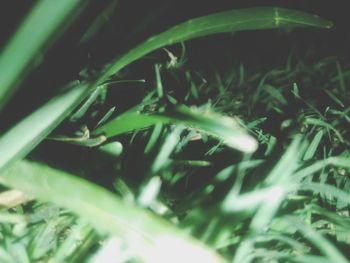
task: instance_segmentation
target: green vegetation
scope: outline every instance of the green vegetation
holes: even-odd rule
[[[186,66],[186,48],[190,39],[247,30],[285,30],[287,35],[296,28],[310,31],[331,29],[332,22],[309,13],[276,7],[258,7],[221,12],[191,19],[155,35],[117,56],[112,53],[100,68],[93,69],[87,64],[79,68],[80,76],[69,80],[53,94],[41,93],[45,101],[20,119],[7,121],[11,124],[0,135],[0,252],[0,262],[305,262],[349,262],[350,229],[349,210],[350,205],[349,182],[350,163],[348,126],[350,122],[347,87],[350,77],[350,70],[341,67],[339,58],[329,57],[309,64],[290,55],[286,65],[276,68],[249,70],[239,61],[223,69],[205,72]],[[30,75],[35,74],[36,68],[50,65],[43,54],[70,33],[69,28],[86,15],[87,1],[61,1],[57,4],[44,0],[37,2],[1,51],[0,62],[0,109],[4,115],[10,107],[21,108],[16,94],[25,88]],[[117,1],[110,1],[79,34],[73,31],[79,49],[96,39],[118,7]],[[122,85],[128,88],[146,84],[140,100],[121,112],[113,101],[115,92],[131,94]],[[122,70],[143,62],[144,79],[128,79],[122,76]],[[172,49],[180,45],[182,54],[180,58],[173,54]],[[323,95],[327,100],[318,99],[314,93]],[[25,42],[31,43],[24,49],[19,48]],[[159,51],[169,57],[162,60]],[[168,85],[175,79],[176,86]]]

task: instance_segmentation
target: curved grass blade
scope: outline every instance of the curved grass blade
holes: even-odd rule
[[[294,227],[296,227],[303,236],[311,243],[316,247],[317,247],[322,254],[328,258],[329,262],[334,262],[345,263],[349,261],[342,254],[331,242],[318,232],[295,217],[292,216],[288,216],[284,218],[288,223]]]
[[[124,202],[107,190],[82,179],[62,171],[40,164],[27,161],[22,161],[17,163],[0,176],[0,183],[6,186],[15,188],[43,201],[53,202],[60,206],[70,209],[83,218],[103,234],[115,235],[126,241],[134,250],[137,255],[145,262],[159,263],[164,262],[197,262],[222,263],[226,261],[199,242],[179,230],[168,222],[152,214],[148,211]]]
[[[167,124],[172,123],[181,124],[198,129],[217,137],[225,142],[229,146],[238,150],[249,153],[254,152],[257,148],[257,143],[255,139],[244,131],[236,122],[233,118],[226,117],[210,112],[205,113],[182,105],[163,111],[165,112],[148,114],[135,111],[130,111],[121,115],[95,130],[92,134],[104,134],[107,138],[117,136],[121,134],[149,127],[156,124]]]
[[[80,13],[88,2],[80,0],[75,1],[67,0],[54,1],[46,0],[40,0],[34,7],[1,53],[0,58],[0,111],[4,106],[29,71],[31,65],[43,55],[44,50],[58,38]]]
[[[23,158],[59,124],[81,100],[85,97],[88,90],[88,84],[80,84],[80,85],[72,87],[69,91],[52,99],[36,111],[32,113],[0,137],[0,148],[1,152],[0,161],[0,173],[14,161]]]
[[[313,15],[303,12],[275,7],[259,7],[253,8],[234,10],[214,14],[189,20],[170,29],[156,36],[150,38],[121,57],[116,59],[112,66],[101,76],[102,80],[114,74],[129,64],[149,53],[159,48],[181,42],[191,39],[214,34],[238,31],[249,30],[268,29],[292,27],[305,27],[328,28],[332,27],[332,23],[315,15]]]
[[[242,30],[270,28],[277,28],[283,26],[309,26],[325,28],[329,28],[331,23],[319,17],[301,12],[277,8],[254,8],[250,9],[235,10],[207,16],[191,20],[162,33],[155,37],[151,38],[117,60],[115,64],[104,72],[96,82],[95,87],[99,83],[103,82],[112,74],[146,54],[160,47],[193,38],[211,34]],[[62,114],[51,122],[42,122],[36,129],[32,130],[33,126],[30,121],[26,119],[14,128],[15,133],[11,136],[9,132],[0,139],[0,148],[5,149],[10,149],[0,160],[0,170],[12,160],[21,158],[26,154],[47,134],[54,129],[63,118],[87,96],[88,87],[84,89],[79,89],[77,97],[69,99],[62,104],[60,109]],[[129,121],[125,116],[120,118],[118,122],[124,122],[124,128],[119,128],[113,136],[135,129],[146,127],[158,122],[154,116],[145,117],[145,114],[141,119],[138,114],[132,113]],[[13,81],[18,78],[13,71],[9,76],[5,77],[9,79],[0,85],[0,110],[1,108],[3,96],[10,91]],[[15,36],[13,41],[20,43],[17,38],[21,39],[27,35],[27,27],[31,28],[30,24],[35,22],[41,16],[33,11],[35,20],[30,23],[25,21],[23,32]],[[0,65],[10,59],[12,54],[17,50],[16,45],[10,45],[10,51],[6,51],[0,60]],[[20,61],[21,68],[30,61],[31,55],[26,53],[27,60]],[[253,151],[257,144],[249,138],[248,140],[251,144],[248,150]],[[45,107],[34,116],[45,114]],[[50,1],[44,1],[37,4],[46,6]],[[59,3],[63,5],[68,1],[64,0]],[[133,120],[137,120],[137,125],[133,125]],[[37,50],[38,43],[32,49]],[[4,71],[0,70],[0,78]],[[100,127],[97,131],[104,131]],[[16,68],[17,74],[20,67]],[[17,137],[21,139],[17,143]],[[103,126],[106,128],[109,123]],[[65,104],[67,108],[63,108]],[[129,127],[130,123],[133,127]]]

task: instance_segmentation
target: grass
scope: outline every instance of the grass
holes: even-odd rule
[[[188,65],[191,56],[186,57],[187,40],[208,35],[244,30],[301,27],[329,28],[331,23],[319,17],[301,12],[279,8],[255,8],[222,12],[190,20],[148,39],[129,51],[111,60],[105,67],[83,80],[73,80],[41,106],[3,133],[0,138],[0,182],[4,189],[0,196],[0,262],[106,262],[111,259],[124,262],[349,262],[349,176],[350,164],[348,132],[349,120],[348,96],[346,89],[350,74],[337,57],[328,58],[309,64],[300,59],[295,63],[292,53],[284,66],[249,72],[249,66],[242,63],[232,67],[206,72]],[[112,102],[116,85],[147,85],[150,89],[142,91],[142,99],[121,114]],[[158,56],[157,50],[165,46],[166,59],[147,59],[150,75],[143,76],[146,80],[115,80],[115,73],[147,55]],[[48,13],[34,11],[47,1],[40,1],[1,53],[0,65],[10,57],[17,44],[12,44],[25,26],[31,28],[32,19],[44,22]],[[105,17],[110,17],[116,2],[112,1],[83,34],[78,44],[90,43],[103,27]],[[34,49],[26,52],[27,59],[12,63],[18,73],[30,64],[40,45],[58,40],[60,36],[53,27]],[[8,104],[17,105],[16,97],[10,98],[22,85],[12,85],[1,83],[0,101],[3,108]],[[77,7],[67,2],[65,11],[57,11],[58,25],[67,19],[67,11]],[[12,81],[18,79],[25,83],[25,74],[9,73],[1,68],[1,73]],[[172,49],[174,43],[181,43],[181,57],[178,63]],[[177,91],[166,84],[175,80]],[[89,73],[88,65],[83,65],[81,73]],[[320,93],[327,101],[314,96]]]

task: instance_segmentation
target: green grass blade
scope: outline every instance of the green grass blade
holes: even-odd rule
[[[160,123],[165,124],[174,123],[183,124],[187,126],[196,128],[224,140],[227,145],[238,150],[249,153],[254,152],[257,148],[257,143],[255,139],[244,131],[235,121],[234,118],[224,117],[214,113],[207,113],[198,111],[182,105],[180,105],[161,113],[155,113],[147,114],[134,111],[130,111],[123,114],[95,130],[93,134],[103,134],[108,137],[112,137],[139,129],[145,128]]]
[[[204,35],[239,30],[270,28],[274,28],[282,26],[316,26],[326,28],[330,27],[331,23],[315,16],[308,15],[302,12],[288,10],[276,8],[255,8],[225,12],[191,20],[173,28],[145,42],[138,47],[126,54],[101,76],[98,81],[104,81],[111,74],[146,54],[162,46]],[[31,130],[33,127],[28,119],[18,125],[12,130],[16,136],[11,136],[10,132],[4,135],[0,140],[0,146],[6,147],[2,149],[11,149],[13,142],[14,146],[0,161],[0,169],[3,169],[7,163],[14,159],[25,156],[38,142],[44,138],[44,134],[49,133],[63,118],[62,116],[65,115],[75,107],[86,95],[82,88],[76,91],[80,94],[75,99],[71,98],[64,102],[70,102],[65,109],[61,106],[61,113],[60,117],[49,122],[50,127],[44,125],[45,122],[41,123],[36,129]],[[121,117],[124,121],[125,127],[120,128],[113,136],[135,129],[146,127],[158,122],[161,117],[158,116],[156,121],[154,116],[139,116],[134,114],[129,118]],[[39,15],[35,8],[24,24],[24,28],[18,32],[10,43],[13,41],[20,43],[23,37],[27,35],[32,23],[38,23]],[[6,79],[11,80],[6,82],[3,77],[3,83],[9,83],[0,85],[0,107],[5,94],[9,93],[13,80],[19,78],[11,71],[6,73]],[[9,44],[9,51],[4,51],[0,59],[0,65],[5,62],[12,58],[10,55],[17,51],[14,44]],[[247,139],[250,144],[248,151],[253,151],[256,147],[256,142],[249,137],[241,137]],[[22,61],[20,65],[24,65],[30,61],[31,57],[27,55],[27,59]],[[49,8],[48,1],[44,1],[37,4]],[[237,146],[239,136],[232,142],[235,147],[241,148],[241,146]],[[232,129],[218,129],[227,132],[232,136]],[[35,113],[35,116],[44,114],[45,110],[41,108],[40,113]],[[103,131],[107,126],[103,125],[98,131]],[[37,42],[33,49],[37,51],[38,46]],[[137,120],[137,126],[133,124],[132,120]],[[256,20],[257,13],[262,20]],[[63,6],[67,1],[59,1]],[[262,27],[261,21],[268,23]],[[245,150],[247,151],[246,144],[244,143]],[[1,71],[0,74],[4,74],[5,71]],[[17,143],[17,135],[20,139]],[[168,39],[173,35],[175,38]]]
[[[339,131],[331,124],[324,121],[320,119],[310,118],[306,118],[305,123],[308,124],[323,127],[328,129],[334,132],[334,133],[342,143],[346,141],[345,140]]]
[[[297,180],[297,181],[301,181],[304,178],[330,165],[338,167],[350,168],[350,158],[338,156],[334,156],[336,157],[330,157],[326,159],[319,161],[315,162],[309,166],[302,169],[295,173],[294,176]]]
[[[277,8],[252,8],[254,9],[235,10],[207,16],[191,20],[175,27],[159,35],[148,40],[125,55],[121,58],[109,69],[100,77],[98,81],[103,81],[112,74],[144,55],[162,46],[210,34],[227,32],[241,30],[271,28],[277,28],[283,26],[312,26],[326,28],[330,27],[331,23],[318,17],[309,15],[301,12]],[[2,149],[10,149],[13,142],[15,146],[0,161],[0,170],[15,156],[23,156],[31,150],[40,139],[33,140],[34,137],[43,139],[42,130],[45,130],[47,134],[50,129],[42,124],[37,127],[38,135],[31,131],[32,126],[27,119],[22,125],[27,129],[20,128],[23,126],[16,126],[16,136],[10,136],[9,133],[0,138],[0,146],[6,146]],[[6,65],[22,43],[30,30],[40,19],[40,15],[37,10],[41,11],[40,5],[49,8],[48,1],[41,1],[25,22],[19,32],[13,39],[3,53],[0,59],[1,68]],[[18,79],[18,69],[22,68],[30,62],[32,58],[29,54],[37,50],[46,38],[40,37],[41,41],[35,42],[31,50],[23,54],[27,58],[22,60],[17,63],[10,63],[20,65],[10,71],[1,71],[0,74],[4,74],[0,88],[0,109],[4,96],[10,91],[15,79]],[[124,120],[124,126],[117,131],[113,132],[112,136],[114,136],[130,130],[150,126],[158,122],[162,117],[147,116],[143,115],[141,119],[137,114],[132,114],[131,116],[121,117],[118,121]],[[231,143],[236,148],[243,148],[238,145],[240,138],[246,139],[243,150],[253,152],[256,147],[256,142],[250,137],[232,137],[232,129],[221,129],[220,126],[210,126],[209,128],[216,127],[214,134],[218,131],[226,131],[226,139],[229,132],[229,138],[235,138]],[[71,111],[85,96],[80,96],[76,101],[63,110],[67,113],[68,107]],[[97,130],[105,132],[112,126],[109,122]],[[18,135],[20,139],[24,133],[25,136],[19,141],[22,143],[16,142]],[[60,1],[60,5],[69,4],[65,1]],[[28,139],[28,134],[32,134],[32,138]],[[251,143],[247,149],[246,142]],[[137,126],[132,122],[136,119]],[[47,33],[47,37],[50,35],[48,31],[44,31]],[[58,125],[58,118],[54,123]],[[167,122],[170,118],[165,118]],[[32,34],[30,38],[34,38]],[[10,44],[13,42],[18,44]]]
[[[313,158],[317,150],[318,146],[319,146],[323,136],[323,130],[321,130],[317,132],[310,144],[303,158],[304,161],[309,160]]]
[[[17,163],[0,176],[0,183],[6,186],[16,188],[30,195],[43,201],[53,202],[60,206],[70,209],[83,218],[102,233],[119,236],[135,249],[135,253],[142,258],[143,262],[169,262],[168,259],[175,259],[179,262],[202,262],[221,263],[225,262],[222,258],[197,241],[176,228],[165,220],[159,218],[147,211],[127,203],[123,203],[119,198],[103,188],[59,170],[40,164],[26,161],[22,161]]]
[[[88,2],[79,0],[75,1],[67,0],[54,1],[46,0],[40,0],[33,8],[14,35],[1,53],[0,58],[0,110],[2,109],[22,80],[23,80],[31,65],[38,62],[38,58],[42,57],[44,50],[56,39],[60,36],[67,27],[79,14],[83,7]]]
[[[321,193],[329,197],[333,197],[338,199],[342,201],[348,205],[350,205],[350,194],[332,185],[319,183],[311,182],[306,182],[308,183],[303,183],[299,186],[301,190],[306,190],[311,191],[315,193]]]
[[[67,92],[52,99],[43,106],[28,116],[0,137],[0,147],[1,151],[0,164],[0,173],[14,161],[22,158],[27,154],[42,140],[59,124],[82,99],[86,94],[88,89],[87,85],[79,85],[71,89]]]
[[[318,232],[312,229],[310,226],[306,225],[298,219],[294,217],[290,216],[288,216],[287,218],[286,216],[286,221],[291,225],[297,228],[304,236],[307,239],[315,246],[329,259],[329,262],[335,262],[344,263],[348,262],[348,261],[335,246]]]
[[[109,21],[113,14],[116,8],[118,1],[116,0],[112,0],[99,14],[95,19],[90,26],[86,31],[81,38],[79,42],[80,45],[84,44],[91,40],[94,36],[100,32],[101,28]]]
[[[301,136],[296,136],[289,148],[285,152],[280,160],[271,171],[268,176],[265,182],[270,185],[274,185],[280,183],[288,182],[292,173],[296,170],[299,164],[298,164],[300,157],[303,153],[305,148],[305,144],[303,144]]]
[[[117,72],[121,69],[134,61],[155,50],[164,46],[170,45],[191,39],[214,34],[238,31],[248,30],[267,29],[293,27],[307,27],[328,28],[332,27],[332,23],[315,15],[311,15],[304,12],[275,7],[259,7],[253,8],[227,11],[193,19],[178,25],[156,36],[150,38],[115,61],[111,67],[104,73],[101,80]]]

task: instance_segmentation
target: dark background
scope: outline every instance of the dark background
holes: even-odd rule
[[[230,0],[203,1],[195,0],[180,1],[164,0],[120,0],[110,20],[94,38],[84,45],[78,45],[79,40],[89,25],[98,14],[110,1],[90,1],[89,7],[63,37],[49,51],[44,57],[44,63],[33,71],[27,78],[19,91],[6,108],[0,115],[1,121],[0,132],[4,131],[30,112],[37,108],[60,89],[68,81],[79,78],[79,71],[86,65],[93,69],[98,70],[114,57],[129,49],[147,37],[160,32],[176,24],[191,18],[229,9],[262,6],[278,6],[307,11],[321,16],[334,22],[334,27],[329,30],[307,29],[296,29],[291,32],[273,30],[219,35],[193,40],[186,43],[188,63],[190,67],[205,70],[221,70],[241,62],[251,71],[277,67],[285,63],[289,54],[293,53],[296,58],[310,59],[315,61],[328,56],[337,56],[341,58],[347,63],[350,40],[348,27],[350,20],[347,7],[347,1],[341,0],[334,1],[326,0],[255,1],[243,0],[236,1]],[[36,1],[1,1],[0,6],[0,49],[3,46]],[[154,74],[152,64],[140,62],[126,78],[148,78]],[[123,101],[126,108],[136,103],[142,94],[124,93]],[[156,52],[156,56],[162,56],[165,60],[164,52]],[[179,51],[178,45],[171,50]]]

